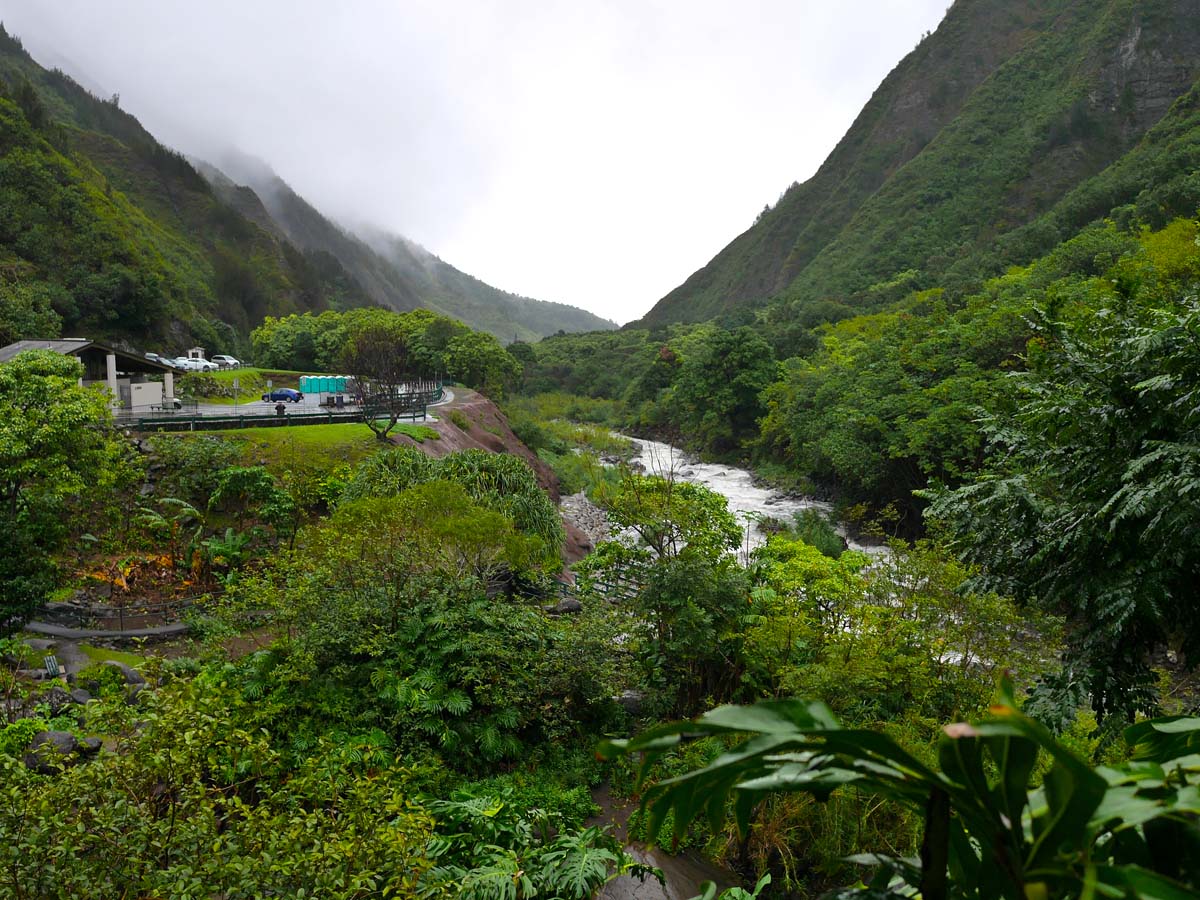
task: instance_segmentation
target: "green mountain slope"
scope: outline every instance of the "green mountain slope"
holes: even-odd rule
[[[575,332],[616,329],[615,323],[573,306],[530,298],[499,290],[443,261],[420,246],[402,237],[382,232],[364,231],[363,239],[401,275],[415,284],[423,297],[430,299],[423,304],[459,318],[471,327],[489,332],[504,340],[534,340],[559,331]]]
[[[1010,264],[1028,261],[1054,243],[1045,227],[1039,240],[1027,226],[1058,207],[1076,188],[1122,158],[1200,76],[1200,2],[1188,0],[958,0],[936,32],[899,63],[813,179],[794,187],[762,219],[657,305],[642,322],[648,325],[704,320],[781,297],[790,309],[827,300],[869,308],[932,284],[968,286]]]
[[[212,350],[235,350],[261,316],[367,304],[367,295],[336,261],[299,251],[221,202],[186,160],[161,145],[114,102],[96,98],[60,72],[44,70],[26,54],[18,41],[0,30],[0,203],[5,211],[0,224],[0,289],[8,297],[35,295],[54,308],[64,332],[177,350],[196,341]]]
[[[356,234],[333,223],[299,195],[265,163],[242,154],[230,153],[218,160],[217,166],[197,164],[216,190],[232,204],[240,202],[234,194],[240,185],[251,188],[271,221],[263,223],[300,248],[313,252],[326,252],[337,258],[357,279],[374,302],[403,312],[421,306],[459,319],[474,329],[487,331],[504,340],[535,340],[561,330],[570,332],[613,329],[616,324],[581,309],[564,304],[539,301],[502,291],[454,268],[415,243],[394,234],[364,228]]]
[[[175,352],[198,342],[213,352],[245,352],[250,330],[266,317],[379,304],[403,311],[425,306],[506,339],[534,340],[555,332],[614,328],[615,324],[567,305],[535,301],[502,292],[449,266],[411,243],[391,236],[372,237],[375,246],[330,222],[265,166],[235,182],[210,166],[193,163],[162,145],[113,99],[99,99],[60,71],[44,69],[0,27],[0,338],[47,337],[53,331]]]

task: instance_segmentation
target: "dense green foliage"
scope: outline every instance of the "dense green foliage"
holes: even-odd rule
[[[12,756],[0,752],[3,792],[0,804],[0,892],[16,898],[104,898],[133,896],[252,898],[277,895],[339,898],[394,897],[557,897],[584,900],[613,873],[633,866],[611,838],[554,809],[517,809],[509,793],[468,790],[442,801],[422,797],[430,772],[404,762],[373,733],[326,736],[298,756],[281,753],[276,737],[259,728],[252,703],[228,685],[228,674],[217,669],[187,681],[177,681],[128,707],[122,691],[88,708],[87,726],[108,735],[114,752],[50,776],[34,774]]]
[[[711,325],[546,339],[535,347],[523,379],[523,390],[534,391],[556,384],[623,402],[607,416],[610,425],[675,434],[696,450],[726,458],[748,457],[784,480],[832,489],[847,506],[861,502],[872,516],[887,510],[890,527],[912,535],[920,530],[922,502],[912,495],[932,481],[954,484],[969,478],[981,465],[988,439],[977,423],[981,412],[1001,413],[1010,407],[1008,372],[1024,370],[1034,308],[1051,305],[1068,318],[1085,317],[1118,291],[1147,307],[1168,306],[1197,282],[1196,223],[1178,219],[1156,231],[1123,228],[1112,222],[1089,227],[1036,262],[987,282],[980,291],[955,302],[941,289],[913,293],[884,311],[810,326],[804,354],[786,359],[775,372],[762,339],[772,336],[769,321],[730,331]],[[607,361],[621,360],[620,376],[596,377]],[[714,353],[735,361],[728,370]]]
[[[1156,703],[1147,652],[1168,645],[1195,659],[1200,561],[1192,536],[1197,526],[1200,432],[1197,338],[1200,322],[1194,285],[1200,277],[1200,236],[1182,223],[1154,238],[1159,252],[1153,268],[1137,256],[1124,260],[1105,280],[1116,287],[1082,310],[1059,307],[1042,311],[1030,355],[1030,371],[1010,380],[1012,398],[985,422],[992,451],[988,467],[975,483],[941,495],[930,514],[945,524],[968,558],[984,565],[987,585],[1012,595],[1038,597],[1077,621],[1073,664],[1084,674],[1098,711],[1154,710]],[[1190,283],[1189,294],[1176,295],[1180,281]],[[1169,253],[1178,246],[1191,247],[1189,255]]]
[[[919,859],[889,854],[862,854],[851,861],[878,868],[870,884],[834,892],[833,897],[887,898],[912,896],[914,889],[925,899],[1001,897],[1010,900],[1088,896],[1194,898],[1200,871],[1182,848],[1195,846],[1200,805],[1194,783],[1200,719],[1155,719],[1128,728],[1124,738],[1136,762],[1118,768],[1092,769],[1017,708],[1009,683],[990,720],[947,726],[939,742],[936,768],[886,736],[842,726],[825,706],[790,700],[716,709],[693,721],[661,726],[628,741],[609,743],[603,750],[610,755],[642,752],[642,780],[661,756],[687,737],[710,735],[749,737],[705,766],[648,787],[643,802],[651,814],[650,834],[657,834],[671,813],[677,838],[699,816],[719,824],[732,808],[740,831],[747,834],[763,795],[797,791],[827,801],[832,793],[855,789],[900,804],[925,819]],[[1040,755],[1050,761],[1040,788],[1032,788]]]
[[[106,396],[101,390],[77,385],[83,369],[77,359],[46,351],[24,352],[0,367],[0,526],[5,536],[0,557],[0,634],[19,626],[55,583],[55,556],[70,532],[69,514],[127,482],[134,473],[125,448],[113,432]],[[107,512],[101,501],[96,512]]]
[[[406,361],[400,368],[410,376],[428,378],[444,376],[498,397],[521,375],[521,364],[491,335],[473,331],[453,319],[423,310],[397,314],[383,309],[359,309],[342,313],[328,311],[316,316],[308,314],[266,319],[251,335],[254,357],[264,366],[305,371],[345,371],[354,367],[353,352],[356,342],[374,335],[387,335],[394,343],[391,354]]]
[[[445,480],[461,486],[473,500],[509,518],[520,530],[542,542],[542,552],[548,560],[556,559],[563,540],[561,521],[553,504],[541,488],[528,464],[518,457],[473,450],[458,453],[439,459],[432,459],[410,448],[395,448],[375,455],[360,465],[346,485],[345,498],[349,500],[393,497],[414,486],[432,481]]]

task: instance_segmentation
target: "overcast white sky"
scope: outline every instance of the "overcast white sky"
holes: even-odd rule
[[[214,157],[230,146],[263,159],[319,209],[345,222],[372,222],[415,240],[459,268],[501,288],[541,299],[573,303],[621,323],[638,317],[728,243],[791,183],[811,176],[886,74],[943,16],[949,0],[608,0],[92,0],[0,0],[0,19],[43,64],[60,66],[103,94],[120,93],[121,103],[163,141],[188,153]]]

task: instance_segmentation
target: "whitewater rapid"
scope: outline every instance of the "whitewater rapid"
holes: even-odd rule
[[[744,529],[743,550],[751,550],[765,543],[767,537],[758,525],[765,518],[775,519],[791,525],[795,514],[807,509],[815,509],[832,518],[833,508],[831,504],[808,497],[787,494],[758,484],[750,471],[730,465],[706,463],[678,448],[666,443],[623,435],[619,435],[635,444],[636,452],[629,462],[646,474],[659,475],[704,486],[724,496],[730,509],[738,518]],[[851,549],[872,554],[886,553],[886,547],[851,536],[843,524],[837,523],[836,527]]]

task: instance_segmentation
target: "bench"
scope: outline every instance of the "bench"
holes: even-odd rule
[[[54,655],[47,655],[44,659],[44,663],[48,678],[53,679],[62,678],[65,674]]]

